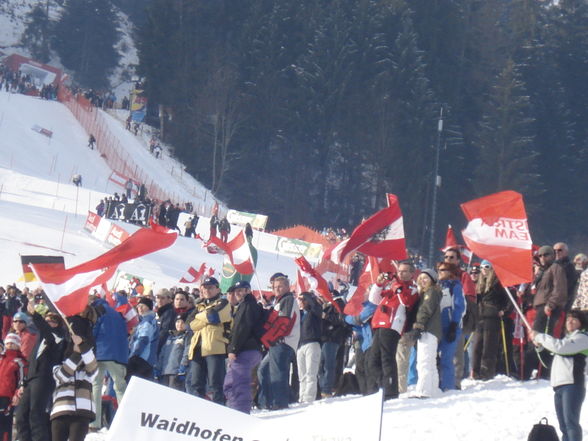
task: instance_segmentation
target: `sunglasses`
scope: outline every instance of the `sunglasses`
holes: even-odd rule
[[[485,269],[489,269],[493,268],[489,265],[483,265],[481,266],[480,267],[480,268]]]
[[[562,249],[554,249],[555,253],[559,253],[565,251]]]
[[[13,323],[26,323],[25,321],[21,320],[13,320]]]
[[[538,257],[541,257],[539,258],[543,257],[552,256],[552,254],[550,253],[544,253],[542,254],[538,254]]]

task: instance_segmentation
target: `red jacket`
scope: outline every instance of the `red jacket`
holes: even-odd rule
[[[7,349],[4,354],[0,355],[0,397],[8,397],[12,399],[17,389],[22,386],[25,375],[25,371],[27,364],[23,354],[18,350],[11,350]]]
[[[384,328],[396,330],[401,335],[404,331],[406,320],[406,313],[416,305],[419,299],[417,288],[413,281],[406,282],[396,281],[384,290],[384,286],[372,285],[369,295],[369,301],[378,305],[371,322],[373,329]]]

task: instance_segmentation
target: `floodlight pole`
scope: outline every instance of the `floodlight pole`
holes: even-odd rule
[[[438,189],[441,185],[441,177],[439,173],[440,150],[443,127],[443,106],[441,106],[439,114],[438,124],[437,139],[435,157],[433,179],[433,185],[432,208],[430,232],[430,236],[428,260],[428,265],[433,268],[434,265],[434,249],[437,205],[437,197]]]

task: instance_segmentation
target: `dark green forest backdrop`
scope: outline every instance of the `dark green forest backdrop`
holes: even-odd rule
[[[447,223],[464,226],[458,203],[508,188],[524,193],[534,242],[564,240],[579,246],[588,246],[588,206],[582,198],[588,186],[588,3],[584,0],[561,0],[557,3],[529,0],[112,0],[114,4],[130,14],[137,26],[135,41],[140,51],[139,75],[143,76],[150,104],[167,106],[172,116],[165,127],[165,140],[174,146],[176,156],[186,164],[188,170],[231,207],[270,215],[271,228],[303,223],[316,227],[331,226],[351,227],[383,205],[385,192],[398,194],[403,211],[408,244],[426,252],[430,225],[436,142],[440,150],[437,232],[441,243]],[[80,38],[67,37],[74,27],[62,23],[66,18],[86,21],[76,27],[90,31],[100,15],[101,42],[108,25],[115,36],[109,0],[72,0],[66,2],[61,22],[55,24],[55,47],[62,54],[80,47]],[[86,86],[104,87],[104,78],[117,59],[96,49],[91,62],[103,65],[101,80],[88,75],[97,70],[63,63],[71,69],[81,71],[77,81]],[[443,108],[443,130],[438,138],[438,119]]]

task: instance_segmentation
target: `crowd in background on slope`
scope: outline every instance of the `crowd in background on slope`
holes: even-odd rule
[[[444,391],[459,390],[463,379],[490,380],[500,373],[523,380],[551,375],[562,416],[571,407],[579,419],[583,376],[567,374],[570,363],[557,348],[578,333],[565,348],[575,348],[575,370],[586,364],[581,352],[588,309],[588,259],[583,253],[570,260],[566,244],[540,247],[535,260],[535,280],[526,286],[502,287],[489,260],[465,266],[458,249],[449,248],[435,268],[418,270],[411,261],[399,262],[396,273],[382,272],[366,292],[361,308],[353,315],[343,314],[348,285],[341,283],[342,293],[332,289],[332,303],[312,292],[295,293],[288,275],[276,272],[269,281],[270,294],[255,296],[248,281],[239,281],[223,293],[216,278],[208,276],[197,289],[163,288],[156,293],[115,291],[111,297],[92,292],[85,312],[66,319],[74,330],[69,332],[40,289],[19,291],[14,285],[0,291],[0,307],[5,354],[0,362],[0,370],[9,368],[14,375],[0,394],[6,418],[0,419],[2,430],[7,430],[15,408],[18,440],[47,439],[52,430],[54,440],[82,439],[86,432],[107,426],[131,376],[139,376],[247,413],[253,409],[282,409],[297,401],[304,403],[345,393],[371,394],[381,388],[386,400],[404,396],[424,399],[441,395]],[[520,324],[507,290],[533,325],[533,333],[528,333]],[[578,433],[579,422],[573,415],[561,426],[564,433]],[[536,352],[534,344],[540,344],[556,355],[551,369],[551,352]],[[66,385],[71,378],[76,378],[75,391]],[[51,402],[53,390],[61,391],[55,401]]]

